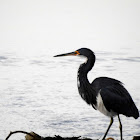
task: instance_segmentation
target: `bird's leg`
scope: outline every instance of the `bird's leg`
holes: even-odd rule
[[[119,116],[118,114],[118,118],[120,126],[119,125],[120,130],[120,134],[121,140],[123,140],[122,135],[122,126],[121,121]]]
[[[111,117],[110,123],[105,134],[104,135],[103,139],[101,140],[105,140],[105,138],[113,122],[113,117]]]

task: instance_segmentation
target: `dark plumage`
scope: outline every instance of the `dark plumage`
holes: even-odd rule
[[[133,101],[130,95],[126,89],[124,87],[120,81],[113,79],[105,77],[101,77],[96,79],[92,82],[92,86],[95,87],[96,92],[98,92],[101,88],[101,92],[100,93],[103,100],[103,102],[107,110],[110,112],[110,110],[114,110],[112,111],[119,113],[117,114],[122,114],[128,117],[134,117],[136,120],[139,116],[138,110]]]
[[[83,99],[84,100],[85,100],[87,104],[92,105],[93,108],[97,110],[98,110],[105,115],[110,117],[111,119],[110,124],[103,138],[103,140],[104,140],[113,122],[113,118],[114,116],[118,116],[118,118],[120,125],[120,130],[121,140],[122,140],[122,125],[120,119],[119,114],[122,114],[128,117],[134,117],[136,120],[139,116],[139,113],[137,108],[134,103],[130,95],[121,82],[117,80],[111,78],[105,77],[101,77],[97,78],[91,83],[90,84],[87,78],[87,73],[91,70],[94,65],[95,61],[95,56],[93,52],[89,49],[85,48],[82,48],[78,50],[77,51],[65,54],[63,54],[55,56],[55,57],[73,55],[78,56],[76,55],[81,55],[87,58],[87,61],[84,63],[80,65],[78,72],[77,81],[79,93]]]

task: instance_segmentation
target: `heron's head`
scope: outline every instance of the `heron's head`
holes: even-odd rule
[[[88,58],[92,56],[94,56],[93,50],[92,52],[90,49],[86,48],[81,48],[73,52],[62,54],[54,56],[55,57],[68,56],[83,56]]]

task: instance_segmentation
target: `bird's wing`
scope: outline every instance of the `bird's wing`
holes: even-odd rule
[[[116,83],[118,84],[114,84],[101,89],[100,92],[100,94],[102,98],[104,105],[108,111],[112,111],[111,110],[119,114],[122,114],[130,117],[131,116],[135,117],[133,118],[138,118],[139,115],[138,110],[135,105],[130,95],[126,89],[124,88],[122,84]]]

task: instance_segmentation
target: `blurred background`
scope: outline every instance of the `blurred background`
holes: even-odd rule
[[[10,132],[15,130],[34,131],[43,136],[53,135],[70,136],[79,136],[95,138],[100,138],[104,133],[109,123],[109,119],[85,103],[80,97],[77,88],[77,70],[80,64],[85,61],[75,57],[53,58],[54,55],[62,53],[74,51],[80,48],[85,47],[89,48],[95,52],[97,60],[94,68],[88,75],[90,81],[99,76],[107,76],[121,80],[132,96],[138,108],[140,109],[140,97],[139,93],[140,89],[139,83],[140,77],[139,71],[140,67],[140,1],[138,0],[82,0],[39,0],[0,0],[0,88],[0,136],[0,140],[4,139]],[[139,129],[140,127],[140,119],[127,118],[121,115],[123,126],[124,139],[132,139],[132,135],[140,135]],[[109,136],[119,138],[119,125],[116,117],[114,124],[109,132]],[[18,135],[11,137],[14,139],[20,139],[22,135]]]

